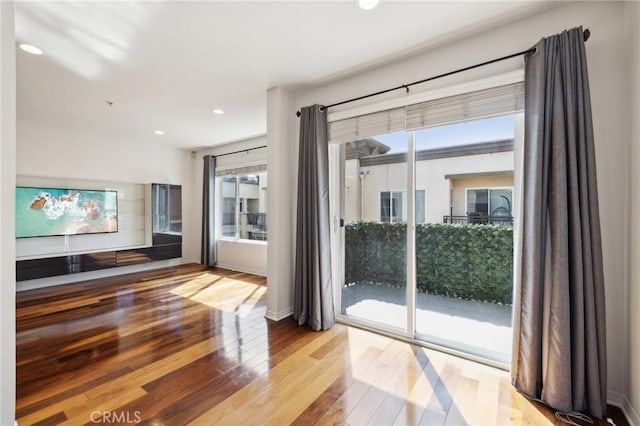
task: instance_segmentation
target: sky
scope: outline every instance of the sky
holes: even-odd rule
[[[501,140],[514,138],[515,115],[506,115],[496,117],[424,129],[416,131],[415,142],[417,151],[423,150]],[[375,139],[391,148],[390,153],[406,152],[407,137],[405,131],[373,137]]]

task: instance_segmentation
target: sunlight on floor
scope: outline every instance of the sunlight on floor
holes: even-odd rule
[[[229,313],[236,313],[241,317],[248,315],[261,298],[266,293],[266,286],[248,283],[231,279],[211,273],[204,273],[197,277],[171,290],[170,293],[208,306]]]
[[[446,424],[498,424],[498,419],[510,419],[509,424],[517,425],[522,424],[549,425],[553,424],[536,405],[519,394],[510,386],[510,373],[492,367],[439,352],[379,336],[350,326],[347,331],[351,368],[351,374],[360,386],[371,386],[365,395],[356,392],[354,397],[365,399],[377,393],[405,400],[397,419],[400,424],[417,424],[427,416],[446,416]],[[523,421],[523,417],[533,419],[533,423]],[[351,407],[351,402],[347,400],[343,405]],[[375,348],[363,352],[362,347]],[[498,408],[493,401],[499,401]]]
[[[386,393],[402,398],[407,398],[407,402],[413,405],[407,409],[421,413],[425,409],[433,392],[437,379],[429,378],[416,361],[416,354],[409,344],[391,340],[385,337],[378,336],[374,337],[367,332],[349,327],[348,333],[349,345],[351,349],[351,361],[353,377],[360,382],[373,386]],[[373,345],[381,352],[375,353],[363,354],[354,348]],[[441,370],[443,366],[442,357],[435,356],[431,362]],[[387,377],[389,371],[401,372],[391,377]],[[361,362],[369,355],[372,359]],[[417,346],[414,350],[425,351]]]
[[[441,410],[445,412],[449,409],[439,405],[452,404],[454,389],[450,389],[449,378],[453,384],[458,382],[458,378],[450,376],[448,363],[451,358],[446,355],[386,338],[374,342],[380,353],[362,353],[353,349],[373,344],[365,331],[349,328],[349,344],[352,351],[352,375],[357,381],[372,386],[369,392],[377,393],[381,392],[399,399],[405,399],[399,418],[402,424],[418,424],[426,410]],[[459,414],[466,419],[472,419],[473,412]],[[389,371],[394,371],[393,375],[389,377]],[[465,419],[466,425],[471,422]]]

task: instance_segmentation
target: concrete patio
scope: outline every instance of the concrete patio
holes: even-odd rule
[[[422,293],[418,293],[416,299],[416,333],[427,338],[434,343],[483,356],[507,364],[510,360],[512,337],[512,306],[464,300]],[[353,317],[365,319],[404,329],[407,317],[405,289],[358,282],[342,289],[342,313]]]

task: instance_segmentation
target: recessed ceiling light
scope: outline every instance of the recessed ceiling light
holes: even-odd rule
[[[365,10],[369,10],[375,8],[378,4],[379,0],[358,0],[359,7]]]
[[[160,130],[156,130],[153,132],[157,135],[164,135],[165,133],[164,131]]]
[[[36,55],[42,55],[43,51],[39,48],[35,46],[29,44],[23,43],[18,44],[19,48],[26,52]]]
[[[214,108],[212,112],[215,114],[220,115],[224,114],[224,110],[216,108],[215,110]]]

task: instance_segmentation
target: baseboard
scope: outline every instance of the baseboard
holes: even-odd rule
[[[624,400],[625,404],[621,408],[631,426],[640,426],[640,416],[639,414],[630,403],[626,397]]]
[[[624,395],[618,392],[613,391],[609,390],[608,392],[607,390],[607,404],[622,408],[625,399],[626,399]]]
[[[640,426],[640,417],[633,407],[629,401],[626,396],[620,393],[612,391],[607,391],[607,403],[611,405],[615,406],[621,409],[627,420],[631,426]]]
[[[106,269],[96,271],[84,272],[66,275],[22,281],[16,283],[16,290],[17,292],[73,283],[77,282],[110,277],[127,274],[180,265],[190,263],[199,263],[198,260],[178,258],[151,262],[137,265],[124,266]]]
[[[266,318],[275,321],[279,321],[292,315],[293,313],[293,306],[291,306],[287,308],[278,312],[274,312],[269,310],[268,309],[265,315]]]
[[[233,271],[241,272],[250,274],[262,276],[266,276],[266,272],[264,270],[260,270],[252,268],[242,267],[244,266],[231,265],[220,263],[216,263],[216,267],[227,269]]]

